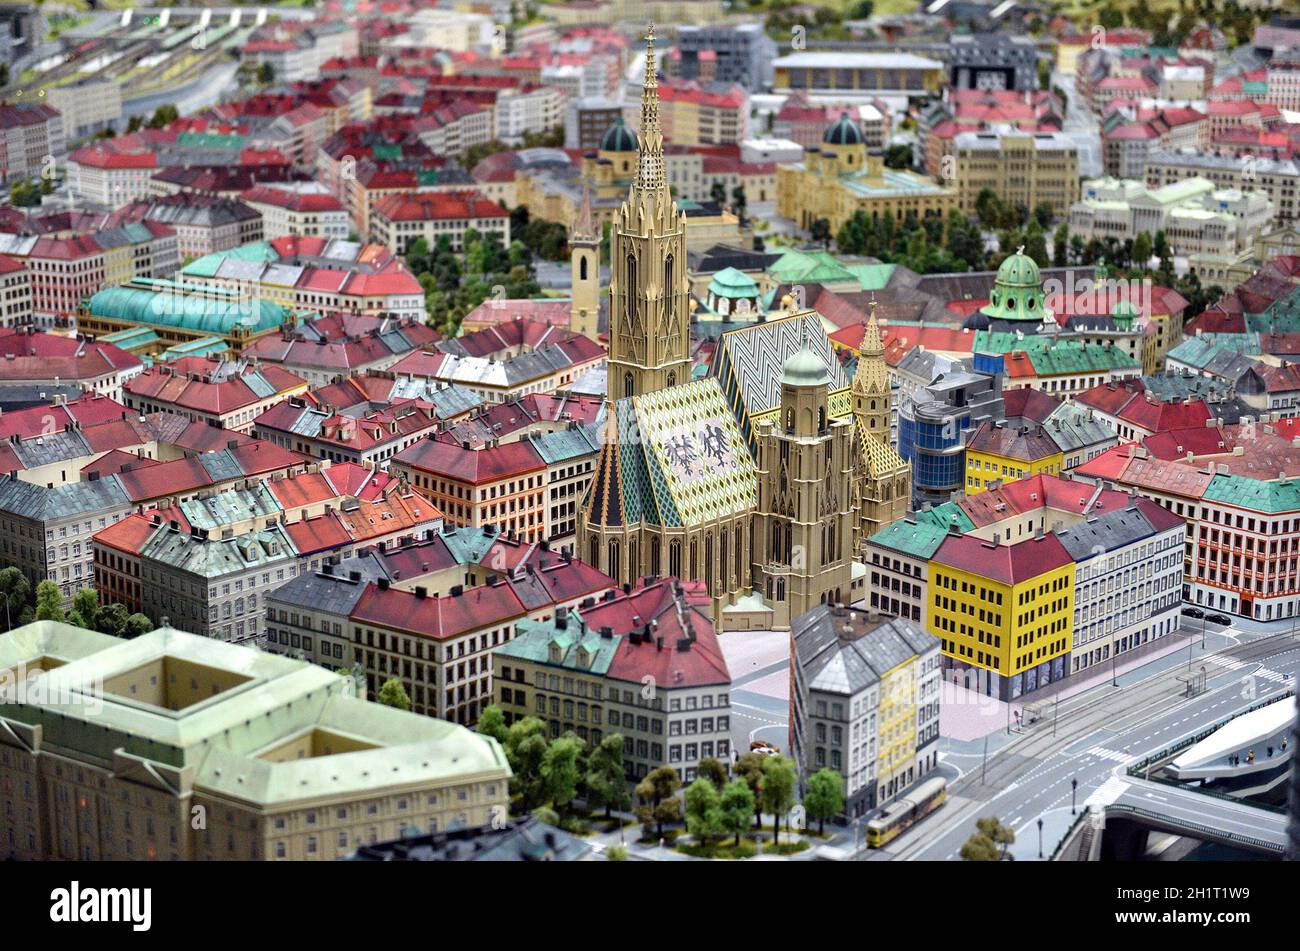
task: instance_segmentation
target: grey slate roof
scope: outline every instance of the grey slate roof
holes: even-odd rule
[[[277,588],[266,597],[268,601],[345,616],[350,614],[364,592],[369,582],[387,576],[375,555],[367,554],[343,560],[339,565],[333,567],[333,575],[316,572],[304,573]],[[361,578],[355,582],[349,578],[349,571],[357,571]]]
[[[913,657],[922,655],[939,647],[939,639],[904,619],[885,617],[868,620],[864,612],[845,609],[843,615],[836,615],[832,606],[822,605],[796,619],[794,623],[795,658],[804,671],[804,683],[812,690],[849,695],[855,694],[879,682],[884,674]],[[852,631],[843,630],[847,623]]]
[[[84,513],[130,509],[131,502],[116,475],[110,475],[98,480],[63,484],[48,488],[21,481],[15,477],[0,475],[0,511],[40,521],[53,521]]]
[[[1125,546],[1157,533],[1155,527],[1136,506],[1110,511],[1054,533],[1076,563]]]

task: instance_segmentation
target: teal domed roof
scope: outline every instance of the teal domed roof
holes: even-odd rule
[[[861,145],[865,141],[859,126],[851,120],[847,112],[842,112],[838,120],[828,128],[824,135],[823,142],[829,145]]]
[[[600,150],[607,152],[638,152],[638,142],[636,137],[625,124],[623,118],[619,117],[615,122],[606,132],[601,141]]]
[[[996,282],[1000,284],[1022,287],[1035,287],[1041,283],[1039,267],[1033,259],[1018,250],[1016,253],[1006,258],[998,268]]]
[[[750,277],[741,271],[733,267],[728,267],[716,273],[710,282],[708,289],[709,294],[732,299],[743,298],[756,298],[759,294],[756,282]]]
[[[1038,264],[1020,249],[1004,260],[998,269],[994,286],[989,295],[989,304],[979,310],[978,314],[995,321],[1038,325],[1051,315],[1046,308],[1041,275]],[[992,325],[991,329],[1007,329]],[[967,326],[974,326],[968,318]]]
[[[782,384],[802,387],[819,386],[829,386],[832,381],[822,360],[812,351],[805,346],[798,350],[784,362],[781,380]]]
[[[1127,300],[1124,300],[1117,303],[1112,310],[1112,317],[1116,324],[1123,329],[1131,328],[1138,315],[1138,311],[1134,304]]]

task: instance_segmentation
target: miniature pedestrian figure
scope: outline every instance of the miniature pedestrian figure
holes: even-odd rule
[[[1271,758],[1273,754],[1273,746],[1268,746],[1267,749],[1267,758]]]
[[[1255,756],[1254,751],[1248,751],[1247,764],[1253,764]]]
[[[1281,749],[1284,753],[1286,751],[1288,744],[1288,739],[1284,736],[1281,741]]]

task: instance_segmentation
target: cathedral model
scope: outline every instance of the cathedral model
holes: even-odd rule
[[[600,456],[578,519],[578,551],[588,562],[624,583],[651,574],[706,582],[718,617],[741,598],[760,599],[772,628],[788,628],[792,619],[823,602],[851,602],[854,564],[867,537],[904,516],[910,494],[910,467],[889,444],[890,386],[873,307],[856,373],[849,384],[817,314],[787,302],[787,313],[723,334],[709,377],[693,379],[689,345],[689,282],[686,267],[686,217],[673,199],[665,175],[653,35],[650,30],[639,128],[637,172],[612,228],[610,252],[608,395]],[[583,214],[574,227],[574,317],[594,322],[599,257],[589,216]]]

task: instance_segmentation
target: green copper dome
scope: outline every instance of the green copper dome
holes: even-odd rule
[[[1116,324],[1122,328],[1127,329],[1131,328],[1138,315],[1137,309],[1130,301],[1124,300],[1116,304],[1112,312],[1112,316]]]
[[[789,357],[784,364],[781,379],[781,384],[800,387],[829,386],[832,381],[822,360],[813,352],[805,346]]]
[[[1046,315],[1041,275],[1037,263],[1025,254],[1022,248],[1004,260],[998,269],[994,287],[990,292],[989,304],[980,309],[980,313],[993,320],[1032,323],[1041,323]]]
[[[755,281],[743,272],[733,267],[728,267],[716,273],[710,282],[708,292],[713,295],[728,298],[756,298],[759,292]]]
[[[637,138],[625,124],[623,118],[619,117],[603,136],[600,147],[600,151],[613,152],[638,152],[638,145]]]
[[[824,143],[830,145],[860,145],[864,143],[864,137],[858,125],[851,120],[847,112],[842,112],[838,120],[827,129],[823,139]]]

